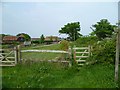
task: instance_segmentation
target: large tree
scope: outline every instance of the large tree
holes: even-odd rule
[[[71,23],[66,24],[68,25],[63,25],[65,26],[60,29],[62,30],[59,30],[59,33],[62,34],[66,34],[70,37],[68,37],[71,41],[75,41],[76,39],[80,37],[81,34],[79,33],[80,31],[80,23],[78,22],[75,22]]]
[[[107,37],[112,37],[112,35],[114,31],[114,29],[116,26],[115,25],[111,25],[110,22],[107,19],[102,19],[102,20],[100,20],[100,22],[97,22],[97,24],[94,25],[92,25],[93,28],[91,28],[93,30],[93,33],[98,37],[99,40],[101,40]],[[94,29],[93,29],[94,28]]]
[[[24,33],[20,33],[16,35],[18,36],[22,36],[20,35],[24,36],[25,40],[26,41],[30,41],[31,39],[31,38],[28,34]]]

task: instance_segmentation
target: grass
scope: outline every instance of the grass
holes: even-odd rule
[[[114,81],[114,67],[113,65],[103,64],[99,64],[87,66],[82,67],[80,70],[76,69],[76,67],[72,67],[70,68],[66,67],[63,65],[56,63],[50,63],[45,62],[41,63],[36,63],[30,64],[32,63],[23,64],[19,65],[19,64],[15,67],[3,67],[3,74],[2,78],[3,82],[2,84],[3,88],[116,88],[120,87],[120,80],[118,86]],[[120,76],[120,71],[119,74]]]
[[[28,60],[28,62],[16,65],[15,67],[3,67],[2,72],[2,79],[3,83],[2,84],[3,88],[116,88],[120,87],[120,79],[118,84],[117,85],[114,81],[114,65],[106,64],[97,64],[81,67],[79,71],[76,67],[67,68],[66,65],[62,64],[63,65],[56,63],[40,62],[34,63],[29,61],[30,60],[48,60],[53,59],[56,57],[62,57],[64,56],[60,54],[50,53],[22,53],[22,58]],[[56,45],[46,46],[39,46],[33,47],[34,46],[22,48],[25,49],[37,49],[56,50],[60,50],[59,44],[54,44]],[[119,74],[120,76],[120,71]]]
[[[45,50],[60,50],[60,44],[54,44],[47,46],[41,45],[33,46],[23,47],[22,49],[26,50],[27,49],[32,49]]]
[[[42,60],[46,60],[44,61],[49,60],[56,60],[56,56],[58,61],[59,58],[60,60],[63,59],[64,60],[65,59],[67,55],[66,54],[56,53],[43,52],[45,53],[41,52],[43,53],[39,52],[40,53],[31,52],[26,52],[28,53],[24,52],[26,53],[22,53],[21,57],[22,55],[22,59],[31,60],[35,61],[34,60],[36,61],[37,59],[37,61]],[[28,47],[24,48],[26,47],[22,48],[22,49],[26,50],[27,49],[31,50],[29,49],[45,50],[60,50],[60,44],[52,44],[54,45],[46,46],[40,46],[32,47]]]
[[[57,56],[58,57],[63,57],[63,54],[55,53],[50,53],[46,52],[42,53],[38,52],[40,53],[30,52],[26,52],[28,53],[22,53],[22,59],[25,60],[23,59],[31,60],[35,61],[34,60],[40,61],[38,60],[55,60]]]

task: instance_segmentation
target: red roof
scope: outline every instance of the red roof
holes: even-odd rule
[[[18,37],[14,36],[4,36],[3,40],[6,41],[17,41]]]

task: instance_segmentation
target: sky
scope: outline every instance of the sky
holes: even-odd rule
[[[118,2],[95,2],[53,2],[37,2],[30,0],[32,2],[29,2],[25,0],[21,0],[23,2],[15,2],[15,0],[9,0],[5,0],[0,3],[0,13],[3,13],[1,14],[0,15],[1,19],[0,23],[0,27],[2,27],[2,33],[13,35],[17,35],[19,33],[26,33],[30,35],[32,37],[39,37],[43,34],[46,36],[52,36],[50,35],[64,37],[68,36],[66,35],[59,35],[59,31],[61,28],[62,27],[68,23],[75,22],[80,22],[80,26],[81,28],[80,33],[84,35],[89,35],[90,31],[91,33],[92,31],[90,28],[90,27],[98,22],[102,19],[108,19],[108,20],[110,23],[115,25],[118,21]]]

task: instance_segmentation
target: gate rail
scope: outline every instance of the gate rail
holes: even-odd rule
[[[16,47],[13,49],[0,49],[0,66],[15,66],[17,63],[17,48]]]

